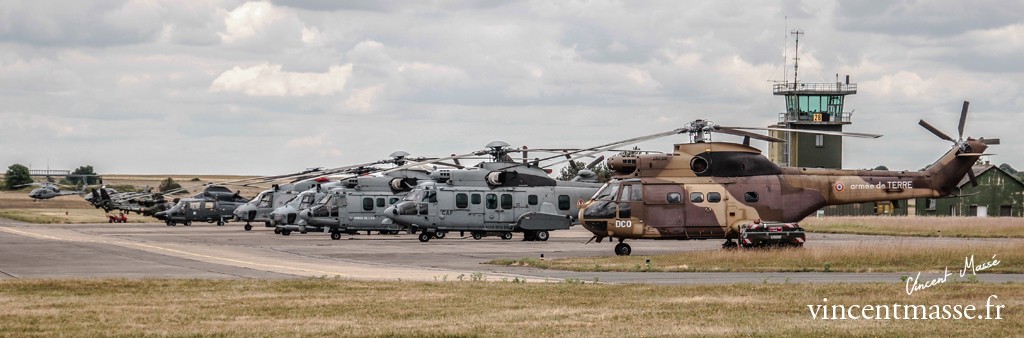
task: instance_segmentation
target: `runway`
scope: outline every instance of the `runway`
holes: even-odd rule
[[[482,273],[488,280],[521,279],[532,281],[560,281],[572,279],[610,283],[701,284],[748,282],[752,283],[847,282],[899,282],[901,276],[911,273],[675,273],[613,272],[573,272],[487,265],[482,263],[499,258],[539,258],[542,253],[546,259],[612,254],[612,243],[586,243],[591,234],[579,227],[569,230],[552,232],[548,242],[523,242],[519,234],[509,242],[493,236],[478,240],[450,233],[447,238],[420,243],[415,235],[350,235],[333,241],[325,233],[274,235],[270,228],[257,227],[247,233],[238,223],[220,227],[207,224],[171,227],[160,224],[61,224],[49,225],[29,224],[0,219],[0,279],[25,278],[154,278],[277,279],[320,277],[368,280],[410,280],[421,281],[454,280]],[[1013,241],[1009,239],[952,239],[808,234],[808,246],[829,245],[857,245],[868,241],[875,243],[882,241],[902,242],[945,243]],[[691,250],[714,250],[720,247],[720,241],[632,241],[634,255],[649,255]],[[986,282],[1023,281],[1024,274],[979,274],[979,280]]]

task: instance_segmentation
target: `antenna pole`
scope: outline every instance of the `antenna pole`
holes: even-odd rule
[[[799,36],[804,34],[799,28],[795,30],[790,33],[795,36],[795,44],[794,67],[794,74],[793,89],[795,90],[797,89],[798,75],[799,51]]]

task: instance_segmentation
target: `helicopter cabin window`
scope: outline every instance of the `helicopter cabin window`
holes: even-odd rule
[[[211,210],[215,208],[215,203],[211,201],[206,201],[208,202],[204,202],[204,207]]]
[[[194,210],[196,210],[200,209],[201,205],[199,204],[202,203],[197,201],[195,202],[191,202],[190,204],[190,208]]]
[[[757,202],[759,201],[759,197],[758,193],[754,192],[746,192],[744,195],[744,201],[750,203]]]
[[[377,198],[376,201],[376,206],[379,207],[385,207],[386,205],[386,203],[385,198]]]
[[[539,203],[538,196],[536,195],[528,195],[528,204],[531,205],[536,205]]]
[[[818,134],[816,134],[815,137],[815,146],[818,147],[824,147],[824,135]]]
[[[486,199],[485,208],[488,209],[496,209],[497,207],[497,201],[498,199],[496,194],[486,194],[485,201]]]
[[[666,199],[668,203],[676,204],[681,203],[681,195],[676,192],[672,192],[667,194]]]
[[[374,202],[372,198],[363,198],[362,202],[363,206],[363,210],[368,211],[372,211],[374,208]]]
[[[707,201],[713,203],[717,203],[721,201],[721,194],[717,192],[709,192],[707,195]]]
[[[393,197],[389,199],[389,204],[392,205],[396,204],[399,200],[399,198],[398,198]]]
[[[558,198],[558,206],[559,210],[569,210],[570,208],[570,199],[568,195],[559,195]]]
[[[513,199],[511,194],[502,194],[501,197],[501,208],[507,210],[509,210],[513,208]]]
[[[471,197],[471,202],[473,205],[477,205],[481,204],[481,195],[479,194],[472,194]]]
[[[700,203],[704,202],[704,200],[703,193],[699,192],[693,192],[691,193],[690,194],[690,199],[691,203]]]
[[[620,195],[617,201],[623,202],[630,201],[631,199],[630,194],[631,196],[631,190],[632,192],[631,186],[627,185],[622,187],[622,189],[620,189]]]
[[[456,193],[455,204],[456,208],[467,208],[469,200],[468,199],[468,195],[464,193],[458,193],[457,195]]]

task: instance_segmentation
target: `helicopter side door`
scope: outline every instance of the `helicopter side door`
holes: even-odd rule
[[[724,228],[727,221],[726,210],[729,203],[727,194],[723,186],[719,184],[689,184],[685,186],[687,192],[686,199],[686,233],[689,238],[723,238],[725,234]]]
[[[685,210],[683,202],[684,196],[684,192],[683,187],[678,184],[642,184],[642,197],[644,208],[645,224],[650,227],[655,228],[661,237],[675,237],[686,238],[685,226]],[[609,224],[609,226],[614,226],[614,224]]]

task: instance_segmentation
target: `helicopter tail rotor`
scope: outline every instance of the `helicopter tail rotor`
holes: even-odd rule
[[[926,129],[941,139],[951,142],[957,150],[956,157],[961,157],[970,158],[974,160],[983,155],[984,149],[977,151],[972,151],[972,142],[976,147],[980,143],[983,149],[986,145],[996,145],[1000,144],[999,138],[987,139],[983,137],[976,140],[969,138],[965,139],[964,136],[965,125],[969,109],[969,102],[964,100],[958,124],[958,138],[954,139],[922,119],[918,124]],[[973,169],[968,169],[966,174],[973,187],[978,185]]]

